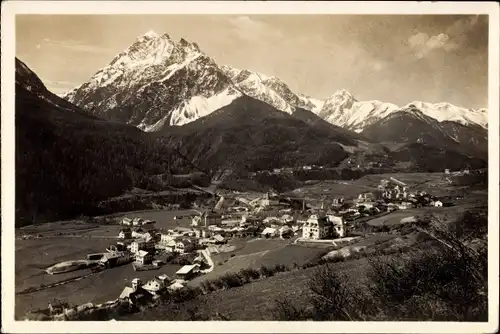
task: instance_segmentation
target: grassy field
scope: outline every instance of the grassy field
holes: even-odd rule
[[[109,245],[115,244],[120,225],[102,225],[90,224],[79,221],[66,221],[30,226],[16,230],[17,239],[15,243],[15,291],[19,292],[28,288],[53,283],[70,278],[84,275],[90,273],[89,269],[85,269],[56,275],[50,275],[45,272],[46,268],[62,261],[85,259],[87,254],[104,252]],[[167,265],[156,271],[150,271],[134,272],[131,264],[111,269],[81,280],[35,292],[16,296],[15,310],[16,316],[22,316],[27,310],[47,307],[48,301],[55,297],[77,305],[87,302],[103,302],[117,298],[126,284],[136,276],[145,280],[162,273],[173,275],[182,266],[178,265]],[[132,217],[138,216],[147,219],[156,219],[159,225],[165,228],[171,228],[179,225],[188,226],[187,220],[180,224],[176,224],[174,220],[168,218],[181,214],[186,214],[188,211],[166,212],[154,211],[152,212],[138,212],[122,215]],[[18,239],[22,235],[40,235],[41,238],[24,240]]]
[[[267,266],[271,266],[279,264],[290,266],[294,264],[302,265],[316,258],[320,255],[325,253],[327,249],[319,247],[307,247],[291,244],[291,240],[269,239],[255,239],[244,242],[244,244],[239,244],[234,252],[229,253],[213,254],[212,258],[215,264],[214,270],[206,275],[198,277],[189,283],[191,286],[195,286],[203,281],[216,278],[230,272],[236,272],[246,268],[258,268],[263,265]]]
[[[139,217],[143,219],[155,220],[157,222],[155,226],[161,229],[170,229],[174,228],[178,226],[188,227],[191,223],[191,219],[186,216],[197,214],[197,210],[178,210],[174,211],[164,210],[150,210],[146,211],[140,211],[121,213],[112,216],[120,220],[125,217],[133,218],[135,217]],[[173,220],[174,216],[181,216],[182,219]]]
[[[320,181],[313,184],[302,187],[291,192],[294,196],[299,196],[314,200],[318,200],[324,196],[342,196],[347,199],[356,197],[361,193],[366,192],[375,191],[381,180],[393,177],[407,184],[413,190],[422,190],[437,196],[444,196],[456,193],[461,194],[463,193],[462,189],[448,182],[444,173],[393,173],[389,174],[383,174],[367,175],[359,179],[353,180],[346,180],[342,181],[336,180]]]
[[[447,220],[454,219],[467,210],[469,210],[477,208],[476,203],[462,203],[462,204],[450,207],[428,207],[416,208],[405,210],[401,210],[395,211],[389,214],[367,221],[367,224],[373,226],[391,226],[395,225],[402,224],[401,220],[408,217],[422,217],[427,214],[430,214],[439,218]]]
[[[245,321],[254,320],[270,321],[275,319],[273,312],[275,300],[286,296],[299,306],[304,300],[308,293],[307,288],[308,281],[314,273],[315,267],[306,269],[278,274],[270,278],[259,280],[246,285],[228,290],[223,290],[202,296],[192,301],[186,302],[187,307],[199,306],[206,309],[208,314],[213,315],[217,312],[227,317],[231,320]],[[368,263],[367,258],[332,264],[345,279],[361,288],[367,284],[366,272]],[[132,315],[120,320],[129,320],[133,321],[144,320],[169,320],[169,314],[163,312],[161,307]]]

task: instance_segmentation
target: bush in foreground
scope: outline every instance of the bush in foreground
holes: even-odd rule
[[[475,237],[476,244],[486,237],[485,223],[480,217],[467,212],[462,218],[450,224],[430,219],[425,229],[418,226],[419,231],[428,235],[434,242],[433,247],[428,247],[389,257],[370,257],[370,269],[368,275],[373,284],[365,291],[358,288],[354,291],[348,280],[341,279],[330,264],[322,265],[312,273],[308,288],[310,296],[306,302],[306,306],[299,308],[291,301],[284,299],[276,301],[276,318],[283,320],[299,320],[303,318],[315,320],[402,320],[410,321],[421,320],[448,321],[487,321],[488,306],[487,301],[487,246],[472,248],[469,240]]]

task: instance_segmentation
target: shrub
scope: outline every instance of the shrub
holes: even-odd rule
[[[241,278],[239,274],[234,273],[230,273],[221,277],[221,280],[226,287],[230,289],[231,288],[242,286],[244,283],[243,279]]]
[[[252,268],[248,268],[246,269],[242,269],[239,273],[240,277],[247,282],[261,278],[260,277],[260,272],[257,270]]]
[[[262,265],[260,269],[261,278],[262,277],[270,277],[274,276],[275,272],[274,268],[270,268],[263,265]]]
[[[307,312],[286,301],[278,300],[275,304],[276,318],[285,320],[298,319],[309,313],[313,320],[400,320],[405,321],[426,320],[449,321],[486,321],[488,316],[487,291],[487,248],[480,241],[486,238],[486,224],[479,215],[467,213],[460,219],[447,225],[430,216],[426,224],[416,225],[420,232],[429,237],[422,246],[416,247],[411,252],[409,246],[379,249],[374,253],[360,253],[359,256],[368,256],[370,265],[368,276],[373,283],[367,287],[366,291],[358,289],[354,291],[338,275],[331,264],[321,265],[311,275],[308,288],[310,296],[305,302],[312,310]],[[471,238],[480,245],[476,249],[467,244]],[[386,258],[374,258],[382,253],[394,255]],[[477,230],[472,231],[471,221],[478,226]]]
[[[174,303],[179,303],[191,300],[202,294],[202,290],[199,288],[193,288],[188,286],[181,289],[173,291],[171,294],[171,297]]]
[[[294,303],[286,297],[275,300],[275,306],[272,311],[276,320],[283,321],[301,321],[308,320],[312,318],[312,314],[305,309],[299,306]]]

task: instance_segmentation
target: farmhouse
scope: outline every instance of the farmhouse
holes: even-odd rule
[[[110,253],[104,254],[102,258],[99,260],[99,264],[103,265],[107,268],[110,268],[118,266],[127,263],[129,263],[131,260],[130,254],[127,252],[116,252],[114,253]]]
[[[132,280],[132,286],[130,287],[126,286],[120,295],[118,299],[127,299],[131,305],[144,305],[152,301],[152,294],[147,291],[141,287],[141,280],[137,278]]]
[[[188,265],[184,266],[176,272],[176,276],[181,279],[185,280],[189,280],[190,279],[199,273],[199,266],[198,264],[194,264],[192,265]]]
[[[358,202],[370,202],[375,200],[375,195],[373,193],[369,192],[360,194],[359,195],[357,199]]]
[[[142,264],[147,264],[151,263],[153,259],[153,255],[147,251],[141,250],[136,254],[135,258],[135,262]]]
[[[436,207],[443,207],[443,202],[442,202],[438,200],[436,201],[432,204]]]

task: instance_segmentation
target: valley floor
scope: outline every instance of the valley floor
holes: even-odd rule
[[[162,273],[172,276],[182,266],[171,264],[164,265],[159,271],[134,271],[131,264],[103,271],[79,280],[34,292],[25,292],[30,288],[49,284],[59,281],[89,274],[89,269],[54,275],[45,274],[45,269],[57,262],[82,259],[88,254],[103,252],[109,245],[115,244],[120,225],[99,225],[77,220],[63,222],[48,223],[16,229],[15,256],[15,314],[18,319],[31,310],[46,308],[49,301],[56,298],[77,306],[86,302],[100,303],[118,298],[122,290],[136,277],[146,280]],[[210,312],[223,314],[233,320],[274,320],[272,310],[276,299],[287,296],[300,303],[306,290],[304,285],[314,268],[301,267],[332,250],[333,246],[295,243],[295,238],[287,239],[236,238],[230,241],[227,252],[213,253],[214,270],[189,282],[189,286],[196,287],[207,281],[248,268],[258,268],[265,266],[285,265],[296,269],[225,291],[216,291],[185,303],[195,306],[209,305]],[[419,186],[441,195],[460,196],[455,206],[447,208],[421,208],[397,211],[384,216],[367,221],[367,226],[378,227],[385,225],[395,226],[404,224],[401,219],[430,212],[445,219],[452,219],[467,210],[477,208],[487,210],[487,190],[454,186],[443,180],[443,174],[414,173],[395,176],[406,182],[420,182]],[[371,175],[358,180],[345,182],[325,181],[294,191],[309,198],[317,198],[327,192],[331,195],[345,195],[348,189],[354,193],[374,188],[381,179],[390,177],[390,175]],[[157,227],[164,230],[180,226],[189,226],[190,221],[186,219],[173,220],[174,216],[184,216],[192,214],[192,210],[175,211],[152,210],[116,214],[111,217],[138,217],[157,221]],[[362,287],[366,282],[366,271],[367,259],[362,258],[333,264],[346,280]],[[350,246],[369,247],[390,240],[398,239],[398,235],[376,232],[367,234]],[[126,320],[169,320],[169,315],[159,308],[127,316]],[[24,239],[27,234],[38,238]]]

